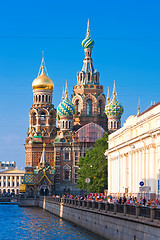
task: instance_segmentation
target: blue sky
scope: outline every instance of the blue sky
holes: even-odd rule
[[[28,112],[32,104],[32,81],[37,76],[41,60],[42,51],[44,51],[47,70],[50,77],[53,81],[55,85],[53,99],[53,103],[56,108],[61,99],[62,86],[65,84],[66,78],[68,81],[69,93],[71,96],[73,87],[76,83],[76,73],[81,70],[84,57],[84,52],[80,42],[85,38],[88,17],[90,20],[90,33],[95,42],[95,46],[92,55],[95,67],[100,73],[100,82],[104,87],[104,93],[107,94],[107,87],[109,86],[112,92],[113,82],[116,79],[116,89],[118,93],[118,99],[125,109],[122,119],[123,123],[128,116],[137,113],[138,96],[141,100],[141,111],[149,107],[152,101],[156,102],[160,101],[159,91],[160,87],[160,27],[160,18],[159,14],[160,8],[160,1],[154,1],[141,0],[133,1],[110,1],[106,0],[98,1],[32,1],[5,1],[1,2],[0,15],[0,81],[1,85],[0,102],[1,111],[0,124],[0,161],[13,160],[17,162],[18,167],[24,167],[25,163],[25,155],[24,144],[29,122]]]

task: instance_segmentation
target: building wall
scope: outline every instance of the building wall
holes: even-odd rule
[[[19,172],[12,173],[2,172],[4,173],[0,173],[0,194],[3,194],[4,192],[13,193],[18,194],[19,192],[19,185],[22,183],[23,179],[24,173],[17,173]]]
[[[139,194],[140,181],[144,181],[144,185],[151,187],[151,191],[146,193],[146,196],[151,198],[156,196],[156,193],[158,196],[158,180],[160,180],[160,114],[160,102],[137,116],[131,116],[127,119],[122,128],[113,133],[109,135],[109,147],[107,152],[108,158],[108,191],[116,196],[126,194],[135,196]]]

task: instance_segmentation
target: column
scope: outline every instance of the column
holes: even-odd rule
[[[111,175],[110,171],[111,169],[110,165],[112,164],[110,164],[111,158],[109,154],[108,156],[108,191],[110,194],[111,190]]]
[[[133,158],[132,165],[133,171],[132,180],[132,185],[133,183],[132,187],[133,185],[132,192],[133,193],[135,193],[135,152],[133,152],[133,156],[132,160]]]
[[[6,176],[6,187],[8,187],[8,176]]]
[[[139,183],[142,179],[142,163],[141,165],[142,161],[142,152],[140,149],[139,154]]]
[[[1,187],[4,187],[4,176],[2,176],[1,183]]]
[[[149,186],[149,150],[150,149],[146,148],[146,170],[145,168],[146,174],[146,186]]]
[[[22,180],[21,176],[19,176],[19,186],[21,184]]]
[[[10,187],[12,187],[12,176],[10,176]]]
[[[152,194],[154,192],[156,192],[156,188],[155,175],[155,148],[152,146],[150,149],[150,167],[149,165],[150,171],[150,182],[151,190]]]
[[[128,179],[129,193],[133,192],[132,191],[132,169],[131,165],[132,157],[132,152],[133,151],[129,152],[128,159],[128,167],[129,179]]]
[[[15,179],[14,183],[15,182],[14,186],[17,187],[17,177],[16,175],[14,181]]]

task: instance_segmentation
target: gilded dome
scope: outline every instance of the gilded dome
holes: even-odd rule
[[[75,115],[75,108],[73,103],[69,100],[67,96],[66,97],[58,106],[57,111],[57,118],[59,119],[60,116],[73,116],[74,113]]]
[[[42,65],[42,71],[40,75],[35,79],[33,80],[32,85],[33,90],[53,90],[54,86],[54,85],[52,81],[49,77],[46,76],[44,69],[44,65]]]
[[[116,96],[114,96],[111,102],[106,105],[105,110],[106,115],[109,116],[121,117],[121,114],[122,116],[124,110],[123,106],[119,103],[115,97]]]

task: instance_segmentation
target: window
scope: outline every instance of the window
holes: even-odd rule
[[[82,81],[82,72],[80,75],[80,81]]]
[[[90,82],[90,73],[88,73],[88,82]]]
[[[65,153],[65,160],[69,160],[69,153]]]
[[[42,112],[40,118],[41,125],[45,125],[46,117],[46,116],[45,112]]]
[[[92,100],[90,98],[87,102],[87,115],[92,115]]]
[[[69,170],[65,170],[65,180],[68,180],[69,178]]]
[[[111,122],[111,129],[113,129],[113,122]]]
[[[114,129],[116,129],[116,120],[114,123]]]
[[[102,100],[99,100],[98,107],[98,114],[101,115],[102,115]]]
[[[46,102],[48,102],[48,95],[46,95]]]
[[[69,130],[71,127],[71,122],[69,120]]]
[[[80,114],[80,101],[78,99],[76,102],[76,114]]]
[[[44,95],[42,95],[42,102],[44,102]]]

